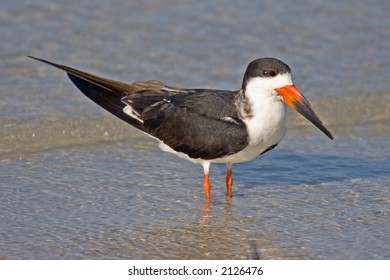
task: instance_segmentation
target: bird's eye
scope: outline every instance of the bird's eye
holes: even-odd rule
[[[265,77],[272,77],[276,76],[276,72],[273,70],[262,70],[262,76]]]

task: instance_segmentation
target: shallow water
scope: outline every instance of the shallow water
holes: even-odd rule
[[[389,72],[390,20],[385,10],[386,1],[377,1],[377,6],[363,1],[343,1],[311,2],[295,1],[293,7],[269,0],[259,4],[251,1],[202,3],[189,1],[145,1],[141,3],[92,1],[47,2],[39,0],[23,4],[4,1],[0,15],[1,29],[0,124],[0,257],[12,259],[288,259],[390,259],[390,152],[389,148],[390,122]],[[63,73],[25,58],[28,53],[123,81],[158,79],[172,85],[195,87],[238,88],[247,63],[256,57],[275,56],[287,62],[292,68],[295,83],[312,103],[336,138],[332,141],[296,113],[289,109],[288,134],[276,149],[250,162],[234,166],[234,199],[227,203],[224,194],[225,165],[213,165],[211,173],[213,203],[204,206],[202,168],[158,150],[155,141],[104,112],[75,89]]]

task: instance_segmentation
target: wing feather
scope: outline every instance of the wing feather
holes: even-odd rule
[[[80,91],[99,105],[119,118],[153,136],[157,138],[176,151],[186,153],[190,158],[213,159],[236,153],[249,144],[245,124],[240,120],[238,112],[233,103],[239,91],[232,91],[201,89],[183,89],[169,87],[158,81],[137,82],[129,84],[105,78],[46,60],[30,56],[32,58],[65,71],[70,79]]]

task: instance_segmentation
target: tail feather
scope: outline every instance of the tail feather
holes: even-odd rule
[[[92,74],[85,72],[63,65],[62,65],[46,60],[31,56],[28,57],[50,65],[55,67],[82,79],[86,80],[99,86],[107,89],[112,91],[123,92],[129,94],[137,91],[138,89],[137,87],[132,85],[117,81],[105,78]]]
[[[109,79],[85,72],[63,65],[46,60],[31,56],[28,57],[50,65],[66,72],[68,76],[75,86],[89,98],[102,107],[114,115],[139,129],[145,131],[141,123],[122,111],[127,105],[121,101],[124,97],[146,89],[167,87],[162,83],[157,81],[139,82],[128,84],[122,82]]]
[[[117,117],[137,128],[144,131],[142,124],[124,112],[123,109],[127,105],[120,100],[127,94],[122,92],[114,91],[109,90],[87,80],[81,78],[70,73],[67,73],[68,76],[78,89],[82,92],[89,98],[96,103]]]

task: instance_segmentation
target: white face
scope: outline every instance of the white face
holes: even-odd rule
[[[292,79],[290,73],[284,73],[271,78],[265,77],[256,77],[251,79],[247,84],[245,94],[248,99],[251,106],[252,111],[255,112],[259,110],[263,110],[264,106],[270,106],[266,104],[269,104],[282,102],[283,98],[274,89],[288,85],[292,85]]]
[[[283,74],[280,74],[274,77],[268,78],[270,77],[256,77],[251,79],[247,84],[246,91],[246,95],[250,100],[252,99],[265,98],[271,95],[278,95],[274,89],[293,84],[291,76],[288,72]]]

